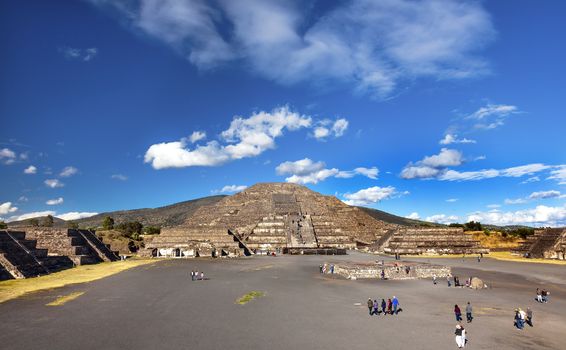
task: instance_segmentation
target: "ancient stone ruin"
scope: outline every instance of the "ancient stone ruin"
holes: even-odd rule
[[[469,236],[464,234],[462,230],[442,229],[410,229],[391,224],[375,219],[361,209],[347,205],[333,196],[325,196],[310,190],[303,186],[287,183],[261,183],[253,186],[244,191],[225,198],[215,204],[201,207],[181,225],[175,227],[163,228],[160,235],[147,244],[145,254],[155,256],[178,257],[211,256],[236,256],[277,251],[284,252],[304,252],[323,248],[350,249],[358,247],[369,247],[376,251],[405,254],[412,253],[416,254],[435,251],[439,253],[473,253],[486,252]]]
[[[566,228],[548,228],[546,229],[535,230],[534,234],[528,237],[514,253],[531,258],[541,258],[566,260]]]
[[[324,264],[323,269],[323,273],[328,274],[335,274],[351,280],[364,279],[375,279],[398,280],[418,279],[431,278],[435,276],[438,278],[445,278],[451,275],[451,267],[433,264],[403,261],[395,262],[342,262],[329,262]]]
[[[24,227],[22,231],[0,230],[0,280],[16,278],[27,278],[46,274],[79,265],[92,264],[104,261],[117,261],[116,255],[95,236],[94,232],[86,230],[52,228],[38,227]]]

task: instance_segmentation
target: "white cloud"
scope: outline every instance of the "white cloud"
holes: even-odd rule
[[[240,192],[246,189],[249,186],[243,185],[227,185],[222,188],[223,189],[217,190],[213,190],[212,193],[231,193]]]
[[[18,200],[20,202],[28,202],[28,198],[25,196],[20,196]]]
[[[477,171],[460,172],[453,170],[448,170],[441,173],[438,177],[439,180],[450,181],[463,181],[480,180],[498,177],[521,177],[527,175],[532,175],[532,174],[553,168],[554,167],[538,163],[525,165],[498,170],[494,169],[485,169]]]
[[[58,50],[63,54],[63,56],[70,60],[77,60],[87,62],[92,60],[98,53],[98,49],[94,47],[84,49],[68,47],[63,47]]]
[[[466,117],[465,119],[472,120],[475,124],[473,127],[476,129],[494,129],[498,127],[503,125],[506,119],[510,115],[520,113],[517,107],[512,105],[505,105],[489,104],[484,107],[482,107],[475,112]]]
[[[327,137],[332,136],[336,138],[343,136],[344,132],[347,130],[349,123],[346,119],[342,118],[336,120],[333,122],[328,119],[324,119],[317,122],[313,134],[314,137],[319,140],[323,140]]]
[[[454,215],[437,214],[435,215],[429,216],[425,218],[425,221],[443,224],[457,223],[459,221],[459,217]]]
[[[0,215],[3,215],[14,212],[18,210],[18,208],[13,206],[11,202],[6,202],[1,204],[0,205]]]
[[[315,162],[308,158],[305,158],[294,162],[288,161],[282,163],[275,168],[278,175],[292,175],[286,178],[287,182],[302,184],[306,184],[311,183],[315,184],[325,180],[330,177],[343,178],[350,178],[359,175],[365,176],[371,179],[377,179],[379,172],[377,167],[368,168],[360,167],[350,171],[341,171],[337,168],[327,169],[325,167],[325,163],[321,161]]]
[[[444,172],[443,169],[449,166],[457,166],[462,164],[463,160],[461,152],[453,149],[442,148],[439,154],[425,157],[420,161],[415,164],[409,163],[402,171],[400,175],[403,179],[426,178],[432,178],[436,177]]]
[[[287,106],[277,108],[270,112],[258,112],[247,118],[237,116],[232,121],[229,128],[220,134],[225,144],[223,145],[216,141],[211,141],[204,145],[198,145],[193,150],[189,149],[185,138],[180,141],[161,143],[150,146],[145,155],[144,162],[152,164],[153,168],[160,169],[175,167],[204,166],[216,166],[234,160],[256,156],[269,149],[275,148],[275,139],[283,135],[284,130],[293,131],[311,126],[312,118],[290,111]]]
[[[561,192],[556,190],[551,190],[547,191],[540,191],[531,193],[528,198],[531,199],[542,199],[557,198],[561,196]]]
[[[469,139],[465,138],[461,139],[458,139],[457,135],[449,134],[448,132],[443,139],[438,142],[443,145],[456,144],[472,144],[477,142],[474,140]]]
[[[343,197],[345,198],[344,203],[354,206],[364,206],[373,204],[379,202],[383,200],[389,199],[400,195],[400,193],[396,191],[395,187],[390,186],[386,187],[373,186],[375,187],[366,188],[354,193],[346,193]]]
[[[538,176],[535,176],[531,177],[521,182],[521,184],[525,184],[533,182],[537,182],[541,180],[540,179]]]
[[[566,206],[551,207],[540,205],[534,208],[508,212],[477,212],[473,213],[468,216],[468,221],[479,221],[485,224],[504,225],[523,225],[546,226],[566,226]]]
[[[76,220],[93,216],[99,214],[95,212],[68,212],[58,215],[56,215],[57,218],[68,221]]]
[[[46,201],[46,204],[49,205],[59,205],[63,203],[64,201],[65,200],[61,197],[60,197],[56,199],[53,199]]]
[[[31,165],[27,167],[24,171],[25,174],[36,174],[37,172],[37,168],[35,166]]]
[[[55,215],[56,211],[38,211],[36,212],[32,212],[16,216],[12,216],[7,220],[6,221],[8,222],[24,220],[33,218],[46,216],[49,215]]]
[[[488,207],[486,208],[495,209],[499,208],[502,206],[499,204],[490,204],[486,206]]]
[[[504,169],[501,172],[501,176],[510,177],[520,177],[526,175],[528,175],[552,168],[552,166],[545,165],[540,163],[534,163],[536,164],[531,164],[520,166]]]
[[[404,217],[407,217],[405,218],[416,220],[420,220],[420,215],[416,212],[414,212],[410,214]]]
[[[446,202],[452,203],[457,201],[460,199],[454,198],[449,198],[451,199],[446,199]]]
[[[59,176],[64,177],[70,177],[78,173],[78,169],[72,166],[68,166],[64,168],[59,175]]]
[[[64,187],[64,184],[57,179],[48,179],[44,181],[44,182],[47,187],[54,188]]]
[[[459,79],[479,76],[488,72],[487,63],[475,54],[495,38],[490,16],[480,2],[463,2],[454,0],[394,1],[356,1],[340,3],[320,15],[314,14],[300,2],[290,2],[251,0],[207,2],[203,0],[144,0],[123,2],[98,0],[91,0],[95,5],[116,9],[133,30],[140,30],[170,46],[201,69],[209,69],[237,60],[242,61],[256,74],[283,84],[292,84],[300,82],[342,82],[353,84],[357,90],[381,97],[388,96],[401,84],[416,78]]]
[[[523,204],[527,203],[527,200],[522,198],[518,198],[516,199],[506,199],[504,200],[504,204],[508,205]]]
[[[111,178],[117,180],[124,181],[128,180],[128,177],[122,174],[115,174],[111,175]]]
[[[546,179],[556,180],[561,185],[566,185],[566,165],[562,165],[558,167],[558,169],[553,170],[550,172],[551,176],[550,176]]]
[[[4,149],[0,149],[0,161],[7,165],[14,163],[16,158],[16,153],[13,151],[7,148],[2,148]]]
[[[202,131],[194,131],[189,138],[189,139],[191,143],[195,143],[206,138],[206,133]]]

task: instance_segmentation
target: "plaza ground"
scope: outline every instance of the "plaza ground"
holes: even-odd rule
[[[318,264],[328,261],[372,261],[383,257],[353,252],[346,256],[287,256],[213,260],[164,260],[157,263],[137,267],[103,279],[35,293],[0,304],[0,348],[5,349],[158,349],[162,348],[209,349],[455,349],[453,304],[458,304],[463,308],[468,300],[474,306],[475,318],[472,324],[464,324],[469,333],[469,349],[566,349],[566,266],[509,262],[484,258],[480,264],[475,258],[411,259],[453,266],[453,272],[463,280],[472,275],[484,280],[491,288],[477,291],[464,288],[448,288],[444,280],[435,285],[429,280],[397,281],[364,280],[352,281],[318,274]],[[394,294],[399,298],[403,312],[396,316],[369,316],[365,304],[368,297],[390,299]],[[535,327],[519,331],[513,328],[513,308],[533,308]],[[551,290],[551,303],[541,304],[534,301],[534,293],[537,287]],[[202,270],[210,280],[192,282],[190,278],[191,269]],[[258,297],[242,305],[235,301],[253,291],[260,292]],[[56,300],[62,300],[53,306],[46,306]]]

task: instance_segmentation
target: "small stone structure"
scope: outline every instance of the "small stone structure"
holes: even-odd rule
[[[566,228],[548,228],[546,229],[535,230],[535,233],[527,238],[517,249],[513,251],[516,254],[531,258],[542,258],[566,260]]]
[[[95,235],[93,231],[37,227],[25,227],[22,231],[0,230],[0,279],[23,278],[33,277],[57,271],[77,265],[90,264],[106,261],[114,261],[118,258]]]
[[[348,279],[382,279],[397,280],[416,279],[438,277],[436,278],[446,277],[451,275],[451,268],[447,266],[404,261],[394,262],[327,262],[325,270],[327,274],[331,273],[329,266],[334,265],[334,273]]]
[[[390,237],[386,244],[382,244],[383,252],[393,254],[435,254],[439,255],[446,254],[486,254],[490,251],[482,247],[479,241],[475,240],[472,235],[465,234],[462,228],[445,228],[441,227],[429,228],[416,228],[400,228],[388,233]]]

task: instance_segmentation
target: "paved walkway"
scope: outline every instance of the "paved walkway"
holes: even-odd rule
[[[0,304],[0,348],[5,349],[222,349],[441,349],[455,349],[453,306],[457,302],[463,310],[466,301],[471,301],[476,313],[475,321],[468,326],[471,349],[563,349],[566,330],[566,285],[555,283],[564,266],[498,262],[484,259],[479,271],[474,263],[447,262],[457,266],[454,271],[462,276],[479,274],[495,287],[488,290],[476,291],[460,288],[449,288],[443,283],[434,286],[431,281],[352,281],[320,276],[317,266],[328,258],[323,256],[281,256],[216,261],[206,260],[171,260],[137,268],[94,282],[40,293]],[[394,294],[398,297],[404,311],[398,316],[368,316],[366,305],[367,298],[391,298]],[[520,331],[513,329],[513,308],[520,307],[533,307],[535,327]],[[551,289],[551,304],[535,303],[533,293],[537,286]],[[85,292],[81,296],[61,306],[44,306],[60,295],[67,295],[74,292]],[[265,296],[244,305],[235,304],[236,299],[253,290],[265,292]],[[203,270],[210,280],[192,282],[189,274],[192,268]],[[375,260],[379,257],[354,253],[348,256],[332,258],[348,260]],[[524,277],[520,273],[536,267],[538,278]],[[431,259],[434,264],[445,260]]]

